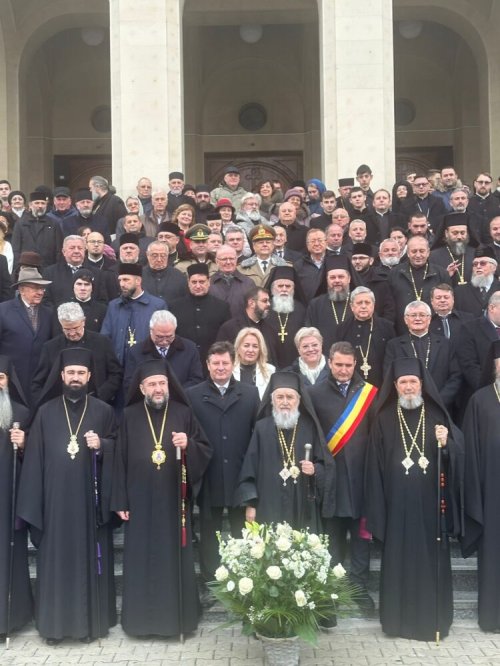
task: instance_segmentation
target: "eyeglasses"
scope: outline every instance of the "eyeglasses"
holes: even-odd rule
[[[429,316],[432,316],[426,313],[410,313],[406,315],[405,316],[411,319],[414,319],[419,318],[419,319],[431,317]]]
[[[414,187],[424,187],[428,185],[430,183],[424,182],[422,183],[414,183]]]
[[[474,260],[472,263],[472,267],[485,267],[489,264],[493,263],[492,261],[488,260],[484,259],[486,260]]]
[[[491,184],[492,181],[490,180],[477,180],[476,183],[481,184]]]

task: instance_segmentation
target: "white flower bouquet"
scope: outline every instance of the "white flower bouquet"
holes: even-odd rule
[[[242,621],[244,634],[254,633],[273,638],[283,638],[298,636],[315,644],[320,622],[329,620],[339,613],[340,606],[345,611],[352,603],[356,595],[356,588],[347,581],[344,568],[339,564],[332,568],[327,536],[312,534],[305,530],[300,531],[294,530],[286,523],[270,524],[247,523],[240,540],[230,537],[222,539],[219,534],[221,565],[215,573],[216,580],[209,584],[215,595],[234,618],[231,622]]]

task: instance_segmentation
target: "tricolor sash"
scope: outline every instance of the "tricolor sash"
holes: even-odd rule
[[[348,442],[374,399],[378,389],[374,386],[368,383],[363,383],[365,384],[356,391],[337,420],[331,428],[327,435],[327,445],[333,456],[337,455],[340,451]]]

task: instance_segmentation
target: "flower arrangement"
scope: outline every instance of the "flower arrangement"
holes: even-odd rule
[[[266,637],[283,638],[297,636],[315,644],[320,623],[327,622],[339,613],[339,607],[347,608],[354,600],[357,588],[348,582],[344,568],[339,564],[331,568],[331,557],[328,551],[328,536],[311,534],[308,530],[294,531],[287,523],[271,524],[246,523],[240,540],[230,537],[222,539],[219,534],[221,565],[215,573],[216,580],[209,584],[215,595],[235,618],[231,622],[242,621],[244,634],[256,633]]]

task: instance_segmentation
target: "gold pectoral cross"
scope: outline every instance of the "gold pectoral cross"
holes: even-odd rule
[[[281,343],[284,343],[285,339],[285,335],[286,337],[288,334],[284,327],[281,327],[280,331],[278,334],[279,338],[280,336]]]
[[[133,332],[130,327],[128,328],[129,336],[127,343],[130,348],[134,346],[136,343],[137,342],[135,338],[135,329]]]

